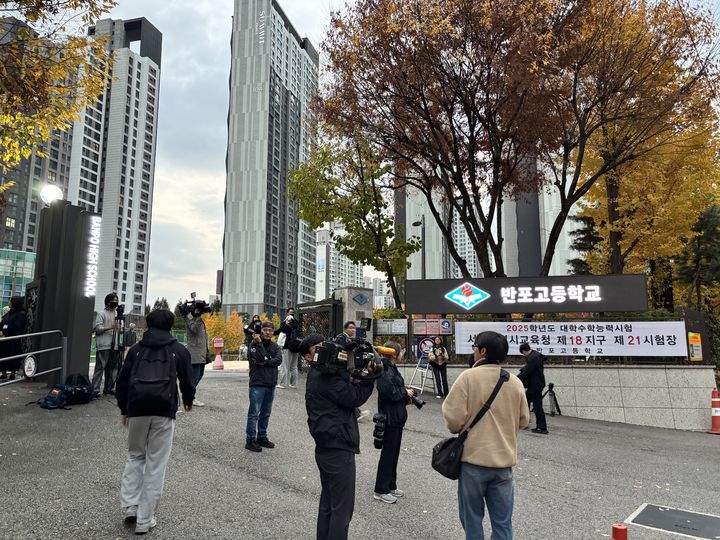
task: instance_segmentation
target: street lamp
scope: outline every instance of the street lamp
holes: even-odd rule
[[[425,225],[425,217],[423,213],[420,220],[412,223],[412,226],[417,227],[421,227],[421,279],[424,280],[426,279],[426,260]]]
[[[43,202],[47,205],[51,205],[55,201],[63,199],[63,193],[61,189],[57,186],[53,184],[49,184],[44,186],[40,192],[40,197]]]

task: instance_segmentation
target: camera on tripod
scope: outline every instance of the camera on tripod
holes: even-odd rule
[[[191,296],[191,300],[187,300],[184,304],[179,305],[179,310],[182,316],[185,317],[189,314],[199,311],[199,315],[212,312],[212,307],[208,303],[203,300],[196,300],[196,293],[192,291]]]

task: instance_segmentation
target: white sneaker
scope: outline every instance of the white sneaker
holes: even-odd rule
[[[289,385],[289,388],[291,389],[295,389],[298,387],[295,385],[291,385],[293,384]]]
[[[196,399],[193,402],[193,406],[196,407],[202,407],[206,405],[202,402]]]
[[[357,421],[360,421],[364,419],[365,418],[369,417],[370,413],[370,411],[368,410],[361,410],[361,412],[359,416],[357,417]]]
[[[277,383],[276,388],[283,389],[287,388],[286,387],[282,385],[278,384]]]
[[[403,497],[404,496],[404,492],[400,489],[390,490],[390,494],[397,498]]]
[[[157,522],[155,517],[153,517],[150,522],[151,523],[141,526],[140,525],[136,526],[135,533],[136,535],[140,535],[148,533],[149,531],[157,525]]]
[[[375,500],[378,500],[388,504],[393,504],[397,502],[397,497],[389,493],[385,494],[374,493],[373,497],[374,497]]]

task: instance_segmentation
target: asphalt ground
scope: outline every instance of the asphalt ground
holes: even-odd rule
[[[300,390],[278,390],[270,423],[270,437],[278,447],[255,454],[244,449],[248,378],[245,374],[207,372],[197,395],[207,405],[179,416],[156,528],[148,538],[313,539],[320,486],[313,454],[314,446],[306,425],[302,375]],[[516,488],[514,522],[515,539],[609,539],[612,523],[622,521],[644,502],[715,514],[720,513],[720,436],[559,417],[548,417],[550,436],[523,432],[520,437],[520,461],[515,469]],[[134,538],[133,530],[124,527],[118,497],[119,483],[126,457],[126,435],[115,403],[107,398],[66,410],[49,411],[25,404],[47,392],[42,386],[23,383],[0,388],[0,539],[105,539]],[[399,485],[407,495],[393,506],[373,501],[372,492],[379,453],[372,445],[372,421],[361,421],[361,452],[357,460],[356,503],[350,538],[464,539],[458,516],[456,484],[435,473],[429,464],[432,445],[447,436],[438,400],[429,395],[421,412],[411,407],[398,469]],[[673,535],[630,526],[630,540],[679,538]],[[374,393],[365,408],[375,409],[377,399]]]

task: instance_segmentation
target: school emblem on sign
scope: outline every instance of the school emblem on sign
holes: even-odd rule
[[[446,294],[445,298],[466,310],[469,310],[486,300],[490,297],[490,294],[467,282],[464,282],[461,286]]]

